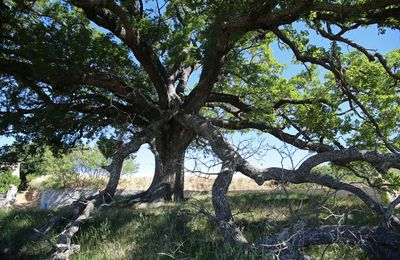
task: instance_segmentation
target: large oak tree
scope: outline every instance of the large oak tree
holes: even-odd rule
[[[347,168],[360,161],[370,164],[375,176],[362,176],[382,188],[398,185],[398,176],[389,170],[395,168],[400,169],[399,140],[399,52],[395,50],[384,55],[361,45],[348,37],[350,31],[377,25],[381,32],[400,29],[400,2],[395,0],[370,1],[364,0],[349,1],[345,0],[319,1],[315,0],[249,1],[115,1],[111,0],[53,1],[1,1],[0,59],[1,91],[0,134],[58,145],[72,145],[83,139],[99,139],[112,148],[112,163],[106,167],[110,174],[108,186],[97,196],[90,198],[72,214],[77,218],[62,234],[60,243],[68,246],[60,249],[63,254],[70,249],[70,239],[96,206],[114,197],[123,161],[143,144],[149,144],[155,157],[155,174],[149,190],[135,198],[149,200],[159,198],[183,200],[184,157],[188,146],[198,138],[204,139],[223,164],[213,188],[213,203],[217,220],[227,239],[247,244],[247,240],[235,225],[225,196],[233,174],[239,171],[260,184],[267,180],[295,183],[313,183],[337,190],[345,190],[353,193],[383,218],[393,237],[389,242],[381,237],[383,230],[341,226],[343,236],[333,236],[336,226],[304,231],[288,238],[272,237],[261,239],[259,243],[277,245],[267,250],[286,250],[288,257],[298,253],[299,248],[313,244],[343,241],[353,243],[367,237],[364,247],[378,256],[396,254],[396,250],[386,250],[400,241],[392,227],[400,224],[392,212],[400,199],[396,199],[388,206],[382,205],[358,187],[326,175],[311,172],[318,165],[328,162]],[[244,159],[222,135],[225,130],[243,130],[254,129],[271,135],[286,143],[315,153],[295,169],[268,168],[259,170]],[[306,68],[290,78],[283,77],[284,66],[278,63],[272,52],[272,46],[276,43]],[[286,249],[278,248],[282,239],[293,242]],[[313,43],[316,36],[324,40]]]

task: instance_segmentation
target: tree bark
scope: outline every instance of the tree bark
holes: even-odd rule
[[[99,192],[99,194],[75,201],[73,209],[67,212],[66,214],[71,221],[65,228],[59,237],[59,243],[53,246],[53,253],[50,258],[53,259],[69,259],[70,255],[79,250],[79,245],[71,245],[72,238],[79,230],[81,226],[88,220],[95,211],[100,209],[104,205],[112,200],[119,182],[123,162],[128,155],[137,151],[143,143],[147,143],[151,138],[146,133],[152,130],[146,129],[146,131],[138,132],[133,140],[120,146],[118,150],[113,156],[111,164],[104,167],[110,174],[108,183],[105,189]],[[56,217],[54,221],[50,221],[53,226],[55,221],[63,220],[63,218]]]
[[[165,126],[156,137],[151,147],[155,157],[155,172],[153,180],[149,188],[146,192],[146,195],[155,199],[160,198],[167,200],[180,201],[184,199],[184,167],[185,151],[192,140],[194,136],[192,132],[179,127],[175,124],[170,123]]]

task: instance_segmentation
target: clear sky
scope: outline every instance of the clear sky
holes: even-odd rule
[[[243,134],[239,133],[232,136],[232,141],[237,144],[246,140],[253,138],[258,138],[255,147],[257,147],[259,140],[263,140],[262,145],[270,147],[270,150],[261,156],[254,156],[248,159],[254,164],[260,167],[282,166],[289,168],[295,166],[302,160],[310,154],[305,151],[300,151],[295,149],[289,145],[285,145],[275,138],[267,134],[259,135],[254,132]],[[396,48],[400,48],[400,32],[397,30],[387,30],[384,35],[379,35],[377,27],[370,27],[357,30],[348,34],[349,38],[369,49],[377,50],[382,53],[385,53]],[[147,149],[147,145],[143,145],[137,154],[136,161],[139,165],[139,174],[152,174],[154,170],[154,161],[152,153]],[[293,57],[292,53],[288,51],[283,51],[279,49],[277,44],[273,44],[272,48],[279,62],[289,65],[284,74],[285,77],[289,77],[301,70],[303,66],[291,64]],[[313,32],[310,35],[312,44],[326,46],[327,42]],[[0,146],[11,143],[13,139],[0,136]],[[276,151],[278,148],[288,154],[290,158],[282,159],[283,154]],[[193,168],[193,161],[187,160],[186,167],[190,169]],[[198,73],[190,79],[193,85],[198,76]],[[218,171],[215,168],[210,171]],[[351,51],[350,47],[348,50]]]

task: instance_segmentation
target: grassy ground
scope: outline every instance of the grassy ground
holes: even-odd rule
[[[204,208],[212,212],[209,196],[192,196],[184,204],[166,203],[155,205],[147,205],[126,209],[119,209],[111,208],[103,210],[93,218],[79,231],[73,242],[81,245],[81,251],[77,254],[71,259],[269,259],[270,257],[255,251],[244,252],[241,248],[230,246],[223,241],[220,233],[214,223],[208,220],[207,216],[198,213],[199,208]],[[379,220],[356,199],[348,198],[329,199],[326,204],[329,209],[321,209],[319,217],[310,210],[324,199],[320,196],[291,193],[289,195],[291,211],[288,206],[288,198],[283,194],[253,193],[232,193],[229,197],[236,220],[249,240],[254,240],[262,235],[273,234],[288,226],[294,219],[294,215],[307,215],[310,220],[307,224],[311,226],[318,224],[333,224],[339,221],[343,224],[374,224]],[[0,212],[0,258],[13,259],[43,259],[50,248],[46,241],[26,244],[32,233],[32,228],[41,226],[55,211],[30,209],[5,212]],[[328,247],[314,247],[307,250],[309,254],[326,259],[363,259],[367,257],[356,247],[332,245]],[[49,238],[55,239],[57,233],[48,233]]]

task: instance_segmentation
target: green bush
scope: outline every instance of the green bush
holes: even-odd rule
[[[103,178],[108,173],[101,167],[109,164],[111,161],[105,157],[97,147],[80,147],[64,153],[55,154],[52,150],[46,148],[41,155],[40,159],[35,159],[35,170],[27,178],[30,188],[37,189],[54,189],[77,188],[94,188],[98,189],[103,187],[107,184],[107,179]],[[124,161],[122,170],[122,174],[132,173],[136,171],[138,167],[132,157]]]
[[[20,179],[12,174],[10,170],[0,170],[0,192],[7,192],[8,190],[10,185],[14,185],[18,186],[20,183]]]

